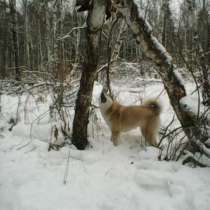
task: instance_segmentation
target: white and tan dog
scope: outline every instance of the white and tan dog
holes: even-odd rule
[[[110,128],[112,134],[111,139],[114,145],[118,145],[118,138],[121,132],[125,132],[138,127],[141,129],[141,132],[145,139],[150,145],[157,146],[157,139],[160,122],[161,105],[154,99],[150,99],[146,101],[141,105],[128,106],[124,106],[120,104],[116,101],[111,99],[103,90],[100,96],[100,109],[104,119]]]

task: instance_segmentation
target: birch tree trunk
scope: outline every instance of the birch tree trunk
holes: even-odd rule
[[[197,118],[189,114],[180,103],[181,99],[186,96],[186,92],[184,86],[177,76],[173,62],[172,58],[166,50],[158,41],[152,34],[152,30],[150,26],[141,15],[137,5],[136,5],[134,0],[115,0],[114,5],[118,11],[122,14],[135,37],[137,42],[144,51],[147,57],[148,57],[157,65],[157,69],[158,73],[161,77],[165,88],[167,92],[172,106],[181,124],[186,135],[190,141],[190,148],[193,153],[196,149],[201,151],[201,147],[198,145],[198,140],[200,140],[199,142],[204,142],[208,139],[208,135],[204,133],[197,123]],[[202,146],[205,147],[204,143]]]
[[[87,43],[86,54],[87,60],[83,63],[83,67],[82,76],[80,82],[80,86],[76,102],[75,114],[73,122],[73,126],[72,143],[79,149],[85,149],[88,143],[87,129],[88,129],[89,108],[91,104],[93,86],[97,71],[98,58],[99,54],[99,47],[101,35],[101,32],[105,17],[106,3],[108,2],[105,0],[94,0],[90,9],[89,10],[87,20],[87,26],[86,35]]]

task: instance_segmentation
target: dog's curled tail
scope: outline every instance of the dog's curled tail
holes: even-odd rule
[[[146,100],[143,104],[145,106],[152,109],[155,115],[160,115],[161,111],[162,111],[162,107],[160,103],[155,99],[150,99]]]

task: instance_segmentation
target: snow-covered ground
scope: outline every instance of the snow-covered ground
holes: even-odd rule
[[[84,151],[78,151],[72,146],[67,146],[58,151],[47,151],[50,134],[50,123],[48,109],[49,103],[36,102],[34,97],[22,97],[19,103],[19,122],[10,133],[8,130],[9,126],[6,122],[17,114],[18,97],[13,96],[3,95],[2,100],[2,114],[0,118],[0,210],[82,210],[86,209],[95,210],[210,210],[210,168],[191,168],[183,165],[179,162],[173,162],[157,161],[159,151],[151,147],[143,148],[139,145],[139,131],[135,130],[122,135],[119,147],[114,147],[110,141],[110,133],[99,112],[91,116],[89,130],[91,147]],[[144,98],[160,96],[160,100],[163,106],[163,112],[161,116],[162,125],[166,125],[171,121],[173,114],[162,85],[159,80],[149,81],[136,78],[132,81],[114,82],[113,88],[118,99],[124,104],[131,104],[138,103]],[[101,85],[95,84],[93,104],[97,104],[97,99],[100,93]],[[189,91],[193,89],[189,83]]]

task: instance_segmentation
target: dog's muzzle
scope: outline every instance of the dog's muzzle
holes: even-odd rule
[[[102,90],[101,97],[101,103],[106,103],[107,100],[105,95]]]

